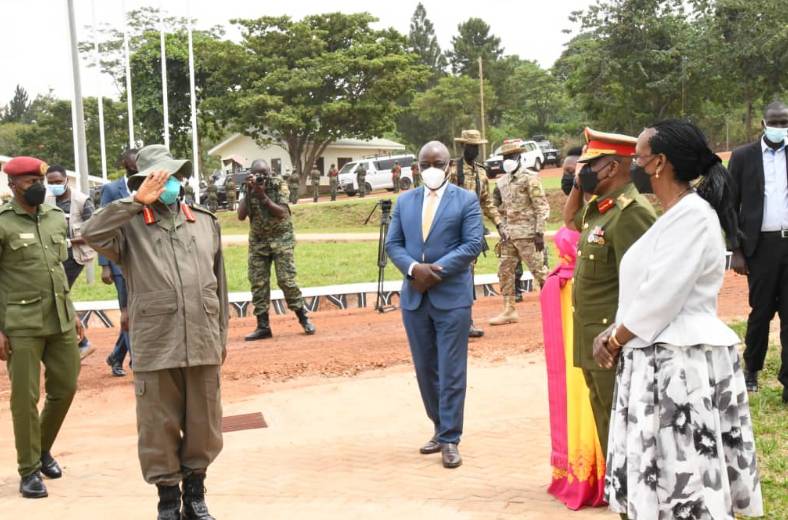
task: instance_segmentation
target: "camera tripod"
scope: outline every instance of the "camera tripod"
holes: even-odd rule
[[[385,295],[384,286],[385,269],[388,263],[388,259],[385,248],[385,244],[388,228],[391,221],[391,214],[392,202],[389,198],[378,201],[366,219],[364,225],[368,224],[378,207],[380,207],[381,211],[380,228],[378,246],[378,258],[377,262],[378,268],[377,293],[375,310],[381,313],[396,310],[395,306],[389,304]]]

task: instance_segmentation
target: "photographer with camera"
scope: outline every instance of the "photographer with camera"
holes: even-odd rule
[[[269,320],[271,263],[275,265],[278,285],[283,292],[288,308],[294,312],[307,335],[315,334],[316,328],[309,320],[302,294],[296,283],[296,272],[294,256],[295,238],[288,202],[289,191],[285,182],[279,177],[271,174],[270,168],[266,161],[260,159],[253,161],[243,187],[237,213],[240,221],[250,218],[248,269],[248,275],[251,287],[254,310],[257,320],[256,329],[244,339],[250,341],[271,338],[272,334]]]

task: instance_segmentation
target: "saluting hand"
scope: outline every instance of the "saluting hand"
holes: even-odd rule
[[[10,342],[6,335],[0,330],[0,360],[7,361],[10,357],[12,349],[11,348]]]
[[[146,177],[134,196],[134,201],[144,205],[150,205],[157,201],[159,197],[164,191],[164,187],[169,177],[168,171],[159,171],[153,172]]]

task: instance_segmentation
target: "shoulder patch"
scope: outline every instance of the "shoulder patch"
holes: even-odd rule
[[[618,205],[620,209],[624,209],[630,205],[634,200],[634,199],[624,194],[620,194],[616,200]]]
[[[202,206],[197,204],[193,204],[188,206],[190,207],[190,208],[201,213],[203,213],[209,215],[215,219],[218,220],[218,218],[215,214],[205,207]]]

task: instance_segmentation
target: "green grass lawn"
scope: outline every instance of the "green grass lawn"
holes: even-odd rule
[[[778,345],[771,344],[769,348],[764,370],[759,374],[760,391],[749,395],[749,401],[756,441],[759,469],[765,508],[765,518],[776,520],[788,520],[788,427],[788,407],[781,402],[782,387],[777,379],[780,362]],[[743,339],[746,328],[746,322],[738,322],[731,325]]]

